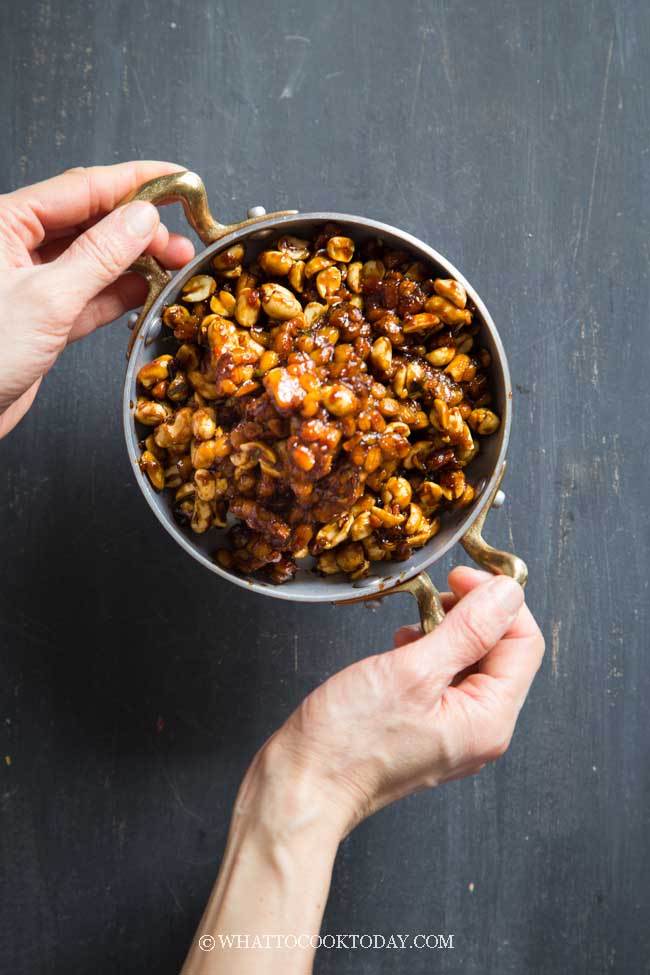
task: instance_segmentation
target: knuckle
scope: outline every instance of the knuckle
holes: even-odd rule
[[[91,171],[88,167],[80,166],[75,166],[65,171],[65,174],[76,176],[77,180],[78,192],[85,195],[85,208],[90,212],[94,209],[95,199],[95,191]]]
[[[457,625],[461,642],[465,644],[474,653],[485,655],[491,647],[485,628],[485,621],[482,613],[475,607],[471,605],[459,607],[461,610],[458,615]]]
[[[124,270],[124,262],[118,245],[110,236],[99,231],[95,228],[91,228],[74,242],[72,246],[77,255],[87,265],[89,272],[102,279],[117,277]]]

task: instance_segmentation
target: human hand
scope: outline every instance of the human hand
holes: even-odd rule
[[[152,203],[134,202],[111,212],[123,197],[151,178],[183,169],[169,162],[139,161],[103,167],[73,169],[43,182],[0,196],[0,354],[3,360],[0,375],[0,437],[12,429],[32,404],[41,381],[65,346],[144,302],[147,286],[137,274],[120,276],[146,249],[169,268],[181,267],[193,256],[194,248],[189,239],[168,232]]]
[[[400,797],[474,773],[504,753],[510,741],[518,715],[543,656],[545,640],[526,605],[521,587],[507,577],[493,577],[467,567],[456,568],[448,577],[453,596],[447,598],[448,616],[434,632],[421,638],[418,628],[404,628],[396,633],[396,649],[361,660],[329,679],[306,699],[268,743],[265,764],[293,782],[307,776],[310,791],[320,797],[330,816],[338,817],[342,835],[362,819]]]
[[[316,689],[256,755],[238,793],[221,870],[183,968],[183,975],[239,975],[310,972],[339,840],[363,818],[401,796],[476,772],[506,751],[518,714],[543,656],[544,640],[524,601],[522,589],[512,580],[461,567],[449,574],[452,595],[445,598],[448,615],[435,632],[421,638],[418,627],[404,627],[396,633],[396,649],[354,663]],[[220,938],[234,930],[249,938],[271,931],[283,934],[303,950],[225,950]]]

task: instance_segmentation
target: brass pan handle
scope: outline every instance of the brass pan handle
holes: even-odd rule
[[[505,461],[482,512],[461,540],[461,544],[479,566],[497,575],[501,574],[510,576],[524,588],[526,584],[528,572],[525,562],[516,555],[496,549],[483,539],[482,532],[487,515],[494,502],[505,473],[506,466]],[[423,634],[429,633],[444,620],[445,614],[440,594],[426,572],[422,572],[414,577],[384,591],[341,601],[346,604],[361,601],[374,601],[397,593],[410,592],[417,600]]]
[[[154,178],[126,196],[119,205],[134,201],[144,201],[161,206],[173,202],[181,202],[188,222],[204,243],[208,245],[235,231],[271,218],[294,214],[294,210],[282,211],[255,217],[231,224],[223,224],[216,220],[210,211],[205,186],[201,178],[195,172],[183,171]],[[150,255],[144,255],[131,265],[130,269],[144,276],[149,285],[148,295],[135,323],[127,352],[128,359],[143,322],[153,303],[171,278],[171,274],[167,271]]]
[[[526,563],[520,558],[514,554],[499,550],[490,545],[483,537],[482,532],[488,512],[493,505],[505,473],[506,463],[504,462],[499,475],[486,504],[481,513],[461,540],[461,544],[473,560],[481,567],[497,575],[509,575],[524,588],[528,577],[528,569]]]

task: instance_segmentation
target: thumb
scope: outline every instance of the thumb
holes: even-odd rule
[[[524,594],[521,586],[508,576],[498,576],[478,586],[458,601],[438,627],[432,632],[397,652],[406,655],[414,655],[416,659],[411,662],[422,672],[433,671],[448,683],[461,671],[477,663],[494,647],[513,623],[524,601]]]
[[[52,273],[56,273],[58,286],[76,308],[77,312],[81,311],[89,301],[126,271],[132,262],[141,255],[154,238],[160,222],[158,210],[149,202],[135,201],[118,208],[76,238],[67,250],[50,265]]]

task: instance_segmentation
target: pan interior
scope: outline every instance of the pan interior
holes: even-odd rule
[[[441,557],[455,545],[481,510],[505,458],[511,415],[511,389],[506,357],[494,323],[479,296],[459,271],[437,252],[405,232],[368,219],[332,213],[315,213],[272,219],[228,236],[199,254],[173,278],[154,304],[140,332],[128,365],[124,391],[124,424],[127,447],[139,486],[162,525],[186,551],[211,571],[249,589],[277,597],[302,601],[336,601],[387,588],[414,575]],[[468,469],[470,481],[477,491],[476,500],[467,508],[446,513],[440,532],[425,546],[404,562],[372,563],[369,577],[353,584],[342,576],[320,577],[311,570],[312,560],[304,560],[295,578],[279,587],[256,577],[244,578],[228,572],[214,562],[214,552],[223,542],[224,529],[213,529],[199,536],[177,525],[171,510],[171,494],[156,492],[138,465],[140,450],[138,443],[149,431],[133,422],[133,410],[137,398],[136,375],[143,364],[173,348],[173,338],[159,320],[162,309],[174,300],[183,284],[193,275],[210,271],[210,260],[214,254],[237,241],[246,242],[248,262],[269,244],[270,240],[284,233],[310,238],[324,222],[334,222],[358,244],[379,236],[388,246],[408,249],[417,257],[432,265],[436,276],[454,278],[463,283],[476,309],[474,320],[482,327],[477,341],[489,350],[492,360],[489,372],[496,410],[503,420],[497,433],[481,442],[481,450]]]

